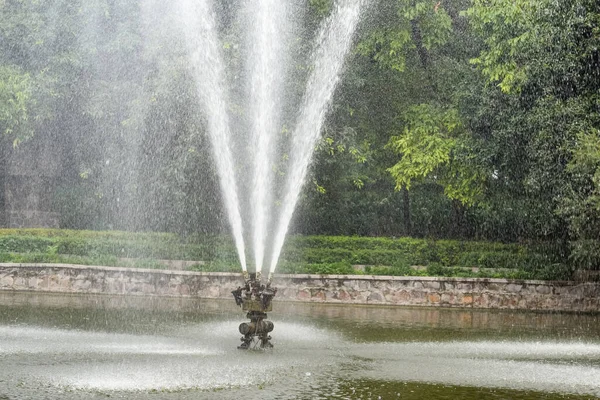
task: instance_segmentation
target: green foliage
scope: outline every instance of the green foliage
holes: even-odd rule
[[[434,262],[435,263],[430,263],[427,267],[427,272],[429,276],[445,276],[445,271],[446,271],[442,265],[440,263]]]
[[[600,242],[598,238],[600,234],[600,130],[593,130],[589,132],[580,132],[577,137],[577,141],[573,153],[573,157],[567,168],[572,177],[583,186],[583,190],[578,192],[573,191],[570,196],[563,200],[560,213],[566,217],[571,231],[577,239],[571,243],[571,261],[576,268],[596,270],[600,269]]]
[[[359,43],[356,49],[358,53],[364,56],[369,56],[381,66],[395,70],[399,72],[404,72],[406,68],[406,54],[407,47],[412,47],[410,31],[407,29],[401,29],[390,32],[382,31],[374,32],[364,40]]]
[[[412,182],[430,177],[444,186],[446,194],[449,198],[459,200],[465,204],[472,204],[478,199],[482,192],[483,175],[478,171],[470,168],[457,157],[459,147],[466,145],[462,139],[464,133],[461,121],[457,111],[453,109],[443,110],[427,104],[422,104],[411,108],[404,114],[405,126],[403,135],[391,137],[388,147],[401,156],[400,160],[388,170],[396,181],[396,189],[399,190],[403,187],[410,189]]]
[[[430,50],[443,45],[450,39],[452,31],[452,22],[444,7],[440,7],[441,4],[436,4],[429,1],[413,1],[405,0],[400,2],[398,11],[398,15],[406,21],[415,21],[418,25],[420,29],[424,48]]]
[[[352,266],[349,262],[345,261],[338,262],[329,263],[309,264],[303,264],[299,267],[286,269],[285,265],[282,269],[281,273],[295,273],[318,274],[325,274],[348,275],[354,275],[359,274]]]
[[[31,80],[29,75],[20,71],[15,67],[0,65],[0,134],[9,135],[13,140],[13,145],[16,146],[20,142],[28,138],[32,135],[31,125],[29,121],[31,102],[32,101],[31,94],[32,87]]]
[[[310,0],[309,3],[311,8],[313,9],[317,16],[321,17],[325,16],[330,12],[332,5],[332,1],[330,0]]]
[[[504,93],[519,92],[527,79],[527,67],[529,59],[533,56],[531,49],[532,41],[538,40],[536,31],[538,27],[535,21],[538,13],[547,5],[546,1],[534,0],[475,0],[471,8],[466,13],[474,30],[484,37],[487,48],[477,57],[470,61],[481,69],[482,73],[488,77],[492,82],[496,82]]]
[[[581,269],[600,270],[600,241],[596,239],[582,239],[571,242],[571,260],[573,267]]]
[[[213,261],[201,264],[196,264],[188,269],[192,271],[205,272],[223,272],[240,273],[241,271],[239,265],[231,262],[221,261]]]
[[[368,266],[364,269],[366,274],[375,275],[398,276],[427,276],[427,269],[417,269],[413,268],[409,265],[404,263],[398,263],[392,266]]]
[[[39,253],[44,253],[51,249],[57,254],[91,257],[107,256],[125,258],[177,259],[190,260],[210,260],[221,258],[233,260],[237,259],[233,244],[222,238],[207,236],[202,238],[200,243],[191,238],[187,240],[171,234],[149,233],[105,232],[84,231],[80,233],[76,231],[44,230],[0,230],[0,252]]]
[[[598,117],[598,91],[600,87],[598,51],[600,43],[600,7],[597,2],[586,0],[572,0],[563,2],[494,0],[490,1],[475,1],[467,13],[474,28],[486,43],[486,47],[474,61],[488,81],[498,84],[506,100],[492,112],[513,116],[507,121],[500,121],[494,126],[497,137],[516,143],[517,158],[508,165],[508,182],[515,187],[521,186],[536,207],[527,214],[532,215],[532,234],[560,237],[565,244],[570,240],[572,267],[592,269],[597,268],[594,247],[584,244],[598,239],[600,232],[597,186],[597,134],[600,124]],[[496,157],[502,150],[493,148]]]
[[[522,254],[509,252],[503,251],[505,252],[471,252],[463,254],[458,261],[457,265],[465,267],[497,268],[518,269],[522,269],[527,263],[527,258]]]
[[[387,16],[382,17],[382,23],[357,45],[356,51],[361,55],[371,57],[382,68],[388,68],[400,72],[404,72],[416,47],[421,45],[427,50],[432,50],[444,45],[450,38],[452,30],[451,19],[443,7],[436,6],[431,1],[415,1],[402,0],[396,3],[395,18],[390,18],[389,9]],[[414,31],[416,23],[420,31],[419,43],[415,43]]]
[[[391,136],[389,146],[393,151],[402,156],[401,160],[389,170],[396,181],[396,186],[398,190],[402,187],[410,188],[412,180],[426,177],[439,167],[449,163],[452,149],[456,146],[456,130],[460,128],[460,121],[455,110],[443,111],[426,104],[421,104],[410,109],[405,113],[406,126],[401,136]]]

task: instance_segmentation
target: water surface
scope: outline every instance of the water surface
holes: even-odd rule
[[[588,315],[386,307],[277,303],[270,317],[274,322],[273,351],[239,351],[237,327],[245,315],[230,301],[94,296],[73,296],[0,292],[0,399],[94,399],[107,398],[148,399],[185,399],[257,397],[264,399],[322,398],[359,399],[479,399],[529,399],[596,398],[600,396],[600,331],[598,316]]]

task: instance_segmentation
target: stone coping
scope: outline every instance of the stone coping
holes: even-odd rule
[[[527,280],[519,279],[489,278],[447,277],[411,276],[363,275],[309,274],[274,274],[274,279],[309,280],[342,280],[375,281],[414,281],[467,282],[481,282],[503,284],[514,283],[532,285],[543,285],[566,286],[580,285],[587,282],[564,281]],[[176,270],[118,267],[55,263],[0,263],[0,268],[4,267],[11,268],[65,268],[79,270],[93,270],[118,272],[141,273],[163,274],[167,275],[202,276],[228,277],[241,276],[242,273],[218,272],[182,271]]]

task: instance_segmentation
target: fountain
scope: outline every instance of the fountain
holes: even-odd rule
[[[258,346],[262,349],[271,348],[273,347],[270,342],[271,338],[268,334],[274,329],[273,323],[266,320],[267,316],[266,312],[272,311],[272,300],[278,289],[271,288],[270,284],[264,285],[257,279],[256,274],[251,274],[246,281],[245,286],[232,291],[236,304],[241,307],[243,311],[247,311],[247,317],[251,320],[250,324],[244,323],[240,324],[239,331],[243,335],[241,339],[242,343],[238,348],[246,350]]]
[[[243,148],[243,139],[233,134],[227,109],[229,95],[225,81],[225,69],[219,43],[215,13],[210,0],[180,0],[180,17],[199,95],[208,121],[208,130],[229,222],[235,242],[244,279],[244,286],[233,292],[236,303],[246,310],[251,323],[239,325],[244,349],[249,348],[253,338],[259,338],[261,348],[271,347],[269,334],[274,324],[265,320],[267,311],[272,309],[271,300],[277,291],[270,286],[290,222],[318,140],[326,113],[343,68],[365,0],[341,0],[336,2],[330,16],[324,20],[316,36],[309,64],[311,70],[289,146],[290,159],[278,219],[268,212],[274,208],[274,175],[272,171],[279,136],[280,116],[279,106],[283,90],[285,69],[281,61],[287,48],[282,40],[287,36],[282,27],[290,25],[289,3],[281,0],[261,1],[248,5],[249,22],[247,34],[251,45],[246,57],[249,73],[250,140],[246,151],[234,155],[234,149]],[[243,219],[238,171],[243,168],[234,161],[250,159],[252,188],[250,192],[251,218]],[[255,273],[250,276],[247,268],[243,227],[246,223],[252,227],[252,250],[255,262]],[[262,270],[268,239],[272,241],[269,271],[265,286],[262,282]],[[273,237],[268,237],[268,232],[274,232]]]
[[[351,305],[280,303],[276,348],[271,342],[275,324],[268,319],[277,293],[273,276],[322,126],[367,0],[335,0],[333,10],[317,30],[307,68],[305,90],[293,116],[284,114],[290,58],[287,45],[295,25],[295,0],[243,0],[246,22],[243,34],[249,40],[239,59],[244,66],[236,93],[229,85],[230,66],[225,59],[215,0],[176,0],[174,8],[181,36],[185,38],[186,58],[195,80],[195,91],[201,103],[223,200],[242,272],[242,283],[232,294],[235,302],[189,297],[159,297],[68,294],[0,291],[0,399],[95,399],[111,397],[133,399],[162,398],[176,400],[206,398],[236,399],[255,396],[262,399],[323,398],[495,398],[530,399],[594,398],[600,396],[600,321],[598,315],[495,310],[394,307],[356,307]],[[243,90],[247,91],[246,123],[239,123],[231,105]],[[287,149],[290,156],[280,183],[273,168],[281,148]],[[230,332],[238,323],[240,308],[249,320],[238,325],[242,343]],[[260,355],[235,349],[274,349]],[[290,127],[287,139],[280,132],[284,123]],[[171,2],[158,2],[170,12]],[[60,174],[50,167],[49,178]],[[97,3],[91,0],[85,6],[94,7]],[[48,2],[50,9],[58,3]]]

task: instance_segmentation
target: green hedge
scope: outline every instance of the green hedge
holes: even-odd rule
[[[286,262],[326,263],[349,262],[353,264],[376,265],[385,265],[390,266],[399,263],[413,265],[427,265],[431,263],[439,263],[444,266],[478,267],[489,268],[522,268],[528,261],[528,251],[526,247],[514,244],[441,240],[437,241],[420,239],[406,238],[395,239],[387,238],[324,237],[292,237],[288,241],[280,259]]]
[[[133,258],[179,259],[188,260],[209,260],[220,258],[233,260],[237,259],[234,249],[226,243],[221,245],[213,243],[186,243],[182,240],[176,241],[169,238],[165,239],[158,237],[134,237],[130,238],[122,237],[91,236],[59,235],[52,236],[44,235],[23,235],[17,236],[12,235],[8,236],[0,236],[0,253],[27,253],[36,252],[41,253],[46,252],[49,247],[56,247],[59,254],[65,254],[83,256],[93,256],[108,255],[116,257]]]
[[[407,238],[334,237],[328,236],[290,236],[286,241],[277,271],[283,273],[328,273],[343,274],[356,273],[352,265],[359,264],[369,266],[366,272],[373,274],[396,275],[422,274],[448,276],[470,276],[474,274],[485,274],[490,272],[473,272],[473,268],[500,269],[512,270],[512,275],[543,279],[566,279],[572,272],[565,262],[546,245],[526,245],[468,241],[434,240]],[[167,259],[195,260],[208,262],[194,269],[209,271],[240,271],[234,244],[229,236],[191,236],[183,237],[168,233],[101,232],[45,229],[0,229],[0,250],[1,260],[16,262],[69,262],[85,264],[124,265],[122,258],[133,258],[142,260],[129,262],[157,268],[162,264],[150,260]],[[410,267],[415,265],[427,266],[427,269],[416,270]],[[252,261],[251,254],[246,257]]]

